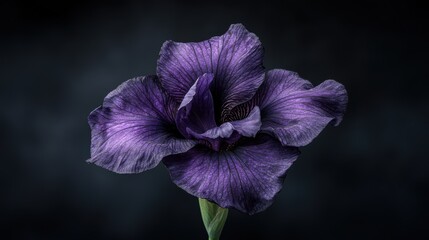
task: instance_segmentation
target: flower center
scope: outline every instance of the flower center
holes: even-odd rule
[[[210,90],[210,85],[213,79],[213,74],[205,74],[200,76],[184,97],[177,112],[176,119],[176,125],[181,134],[186,138],[198,140],[198,142],[207,146],[215,151],[228,150],[233,148],[234,143],[238,141],[241,136],[250,137],[254,137],[260,128],[261,123],[259,107],[255,106],[246,117],[240,120],[224,122],[218,126],[215,120],[215,106],[213,97]]]

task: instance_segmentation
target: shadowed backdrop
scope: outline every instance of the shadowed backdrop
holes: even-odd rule
[[[161,1],[50,1],[0,3],[0,146],[1,154],[0,177],[0,235],[8,239],[206,239],[197,200],[174,185],[162,164],[153,170],[138,175],[118,175],[84,161],[90,157],[90,131],[87,121],[88,114],[101,103],[106,95],[124,81],[136,76],[155,74],[159,50],[165,40],[188,42],[204,40],[224,33],[232,23],[242,23],[259,37],[265,49],[264,65],[267,69],[280,68],[295,71],[316,85],[327,79],[334,79],[344,84],[349,94],[348,110],[340,127],[328,127],[309,145],[301,149],[302,154],[288,172],[283,189],[269,209],[253,217],[231,210],[221,239],[417,239],[427,237],[429,186],[429,165],[425,143],[429,134],[428,121],[429,113],[427,91],[428,84],[427,57],[429,53],[422,6],[412,2],[394,4],[388,1],[340,3],[322,1],[244,2],[229,3],[196,1],[184,3]]]

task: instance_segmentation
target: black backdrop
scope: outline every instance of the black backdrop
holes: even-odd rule
[[[225,33],[231,23],[242,23],[260,38],[265,48],[264,64],[267,69],[282,68],[295,71],[315,84],[331,78],[343,83],[349,92],[349,106],[343,122],[338,128],[329,127],[313,142],[302,149],[302,155],[289,171],[283,189],[272,206],[264,212],[249,216],[231,210],[222,238],[227,239],[417,239],[427,235],[428,217],[428,162],[425,145],[428,135],[427,61],[428,49],[423,7],[409,1],[400,4],[387,1],[355,1],[351,3],[319,1],[247,2],[228,3],[199,1],[183,3],[158,0],[129,2],[47,1],[0,3],[0,75],[0,146],[1,154],[0,177],[0,235],[8,239],[204,239],[205,235],[196,199],[175,186],[163,165],[151,171],[136,175],[117,175],[85,162],[89,155],[90,133],[86,118],[90,111],[100,105],[105,95],[123,81],[135,76],[154,74],[159,50],[164,40],[197,41]]]

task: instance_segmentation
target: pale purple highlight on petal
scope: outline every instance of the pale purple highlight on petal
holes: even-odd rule
[[[202,137],[214,139],[221,137],[219,138],[229,138],[231,135],[234,129],[233,125],[230,123],[228,122],[221,125],[221,126],[210,129],[205,132],[201,134],[196,133],[192,131],[193,132],[193,136],[197,138],[204,138]]]
[[[250,137],[255,137],[255,136],[260,129],[260,128],[262,124],[261,119],[260,110],[258,106],[255,106],[252,111],[251,111],[247,117],[241,120],[233,121],[231,123],[233,126],[234,130],[235,130],[243,136]]]
[[[140,77],[126,81],[113,91],[107,95],[102,105],[91,113],[88,118],[91,129],[91,158],[87,161],[107,169],[119,173],[138,173],[155,167],[165,156],[185,152],[194,146],[195,142],[191,140],[182,139],[175,137],[174,116],[178,105],[171,99],[166,94],[161,88],[155,76],[149,76],[147,77]]]
[[[224,123],[218,127],[212,128],[201,134],[196,133],[190,129],[188,131],[195,137],[199,139],[204,138],[216,139],[217,137],[224,138],[228,138],[232,135],[233,131],[237,131],[241,136],[254,137],[259,130],[262,124],[261,122],[260,113],[259,107],[256,106],[246,118],[241,120],[229,122]]]
[[[281,189],[286,172],[299,155],[298,149],[291,147],[284,147],[277,141],[266,135],[259,135],[254,139],[241,141],[234,150],[230,151],[215,152],[203,146],[197,146],[185,153],[170,156],[165,158],[163,162],[170,171],[170,175],[174,183],[192,195],[212,201],[222,207],[229,208],[234,208],[244,213],[253,214],[262,211],[272,204],[274,198]]]

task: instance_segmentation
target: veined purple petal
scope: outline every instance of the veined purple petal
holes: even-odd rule
[[[203,146],[197,146],[185,153],[174,155],[164,158],[163,162],[169,170],[172,179],[174,183],[189,193],[197,197],[204,198],[214,202],[220,206],[226,208],[234,208],[245,213],[252,214],[259,212],[270,206],[275,195],[281,190],[286,171],[296,159],[299,154],[298,149],[293,147],[284,147],[277,141],[267,135],[263,134],[257,136],[256,139],[246,140],[241,141],[232,151],[215,152]]]
[[[263,49],[259,40],[256,35],[247,31],[243,25],[239,24],[232,25],[224,35],[214,37],[208,40],[196,43],[181,43],[170,41],[164,43],[161,50],[157,68],[157,73],[163,86],[167,91],[177,102],[181,102],[186,94],[198,77],[205,73],[214,73],[214,79],[212,90],[216,106],[226,111],[239,104],[251,99],[263,81],[264,75],[264,69],[262,63],[263,53]]]
[[[254,105],[259,105],[261,109],[262,125],[261,130],[269,133],[278,138],[283,145],[292,146],[303,146],[309,143],[330,123],[336,126],[341,122],[346,106],[348,100],[347,93],[343,85],[333,80],[327,80],[314,88],[310,82],[299,77],[296,73],[284,70],[271,70],[267,74],[264,82],[253,99],[247,103],[240,106],[235,109],[235,113],[244,113]]]
[[[191,140],[181,139],[177,137],[178,133],[174,125],[174,117],[177,107],[177,103],[167,96],[160,86],[156,76],[148,76],[146,77],[138,77],[127,81],[122,84],[116,89],[107,95],[104,100],[103,105],[96,109],[89,115],[88,119],[91,129],[92,140],[91,147],[91,157],[88,161],[107,169],[119,173],[138,173],[155,167],[165,156],[185,152],[197,144]]]
[[[237,131],[241,136],[251,137],[255,137],[255,136],[260,129],[261,125],[262,125],[260,116],[260,112],[259,107],[255,106],[252,110],[247,117],[241,120],[229,122],[224,123],[218,127],[212,128],[203,133],[199,134],[193,131],[190,133],[195,137],[199,139],[202,138],[208,138],[213,139],[220,138],[228,138],[232,135],[233,131]]]
[[[192,136],[188,133],[187,129],[191,129],[197,132],[204,132],[208,129],[216,127],[214,112],[213,99],[210,90],[210,86],[212,82],[213,78],[213,74],[204,74],[194,83],[186,94],[181,103],[176,117],[176,122],[177,126],[180,131],[185,137],[189,138]]]

